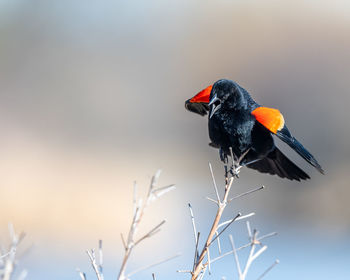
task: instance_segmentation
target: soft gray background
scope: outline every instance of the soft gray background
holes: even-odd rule
[[[8,221],[28,233],[24,247],[34,246],[19,265],[29,270],[29,279],[77,279],[76,266],[91,272],[84,250],[96,246],[98,238],[105,240],[106,256],[106,275],[113,279],[119,265],[122,251],[118,233],[127,231],[131,214],[131,193],[133,179],[145,186],[157,168],[163,168],[162,184],[176,183],[178,189],[153,206],[144,225],[145,230],[166,216],[168,222],[164,231],[155,239],[147,241],[133,256],[129,268],[135,268],[181,251],[183,256],[172,262],[138,275],[133,279],[151,279],[151,272],[156,271],[159,279],[188,279],[185,275],[175,274],[176,269],[188,269],[192,262],[193,243],[187,203],[192,202],[201,231],[205,234],[215,209],[203,198],[213,193],[207,162],[212,162],[219,181],[223,178],[217,151],[208,147],[207,120],[184,110],[184,101],[219,78],[233,79],[248,90],[259,103],[282,110],[291,131],[319,160],[327,173],[323,177],[280,142],[282,149],[312,176],[312,181],[297,183],[244,170],[234,189],[236,193],[264,184],[268,189],[245,198],[230,206],[227,218],[238,211],[258,213],[251,221],[262,233],[276,231],[280,234],[267,242],[269,249],[250,271],[253,280],[278,257],[281,261],[267,279],[349,279],[350,193],[348,178],[350,163],[349,134],[350,15],[350,3],[344,0],[325,0],[165,1],[92,1],[0,0],[0,189],[0,238],[6,244]],[[213,280],[225,275],[230,279],[235,276],[233,258],[228,257],[214,267]],[[230,231],[237,237],[237,243],[246,243],[244,224],[237,223]]]

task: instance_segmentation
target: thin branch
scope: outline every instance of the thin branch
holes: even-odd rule
[[[2,264],[2,269],[0,272],[0,276],[2,280],[9,280],[12,278],[17,262],[17,256],[16,254],[18,246],[24,238],[25,237],[25,233],[23,232],[18,235],[15,231],[13,225],[9,222],[8,227],[11,242],[10,247],[7,254],[2,258],[0,260]],[[22,276],[26,277],[26,272],[23,272]]]
[[[102,277],[103,278],[104,278],[103,275],[103,255],[102,240],[99,240],[99,261],[98,268],[100,273]]]
[[[165,224],[166,220],[164,220],[161,222],[152,229],[146,234],[138,240],[135,242],[135,246],[145,239],[148,238],[152,237],[154,235],[160,231],[160,227],[164,224]]]
[[[250,241],[252,241],[252,237],[253,238],[251,229],[249,221],[246,222],[246,223],[248,234]]]
[[[245,279],[248,272],[250,266],[254,259],[254,255],[255,251],[256,242],[255,242],[257,234],[258,234],[256,230],[254,230],[254,233],[250,235],[251,244],[250,248],[251,247],[247,261],[243,272],[240,276],[240,279],[244,280]],[[248,227],[250,231],[250,229],[249,222],[247,227]]]
[[[122,233],[120,233],[122,242],[125,250],[127,250],[127,245],[125,241],[124,237]]]
[[[261,187],[245,192],[234,197],[228,200],[228,202],[232,202],[231,201],[242,197],[258,191],[265,189],[265,186],[261,186]]]
[[[210,249],[208,248],[207,256],[208,262],[208,270],[210,276],[211,273],[211,262],[210,253]]]
[[[177,254],[175,255],[170,257],[163,260],[161,260],[152,264],[141,267],[129,273],[126,277],[128,278],[133,275],[140,272],[153,267],[167,262],[176,258],[180,256],[182,254]]]
[[[158,198],[159,197],[163,194],[172,190],[176,189],[175,185],[174,184],[170,184],[170,185],[162,187],[160,187],[154,190],[153,191],[154,194],[157,194]]]
[[[216,235],[210,243],[209,246],[225,231],[232,223],[238,219],[239,216],[240,218],[242,214],[239,212],[224,228]]]
[[[4,254],[5,255],[0,256],[0,259],[2,259],[8,256],[13,252],[11,251],[8,252]]]
[[[233,249],[211,260],[211,263],[213,263],[225,257],[234,253]],[[266,238],[271,237],[277,235],[277,233],[275,232],[264,235],[264,236],[261,237],[256,239],[256,241],[260,241]],[[236,249],[236,253],[237,252],[250,246],[251,246],[251,242],[250,242]]]
[[[200,231],[199,233],[198,231],[196,239],[195,251],[193,265],[193,270],[196,265],[199,253],[198,252],[198,248],[200,235]]]
[[[78,272],[81,279],[82,280],[87,280],[86,276],[87,275],[83,272],[78,268],[77,267],[77,272]]]
[[[215,200],[209,197],[206,197],[206,199],[216,204],[217,206],[218,204],[219,203]]]
[[[197,232],[195,222],[193,211],[191,204],[189,203],[188,205],[190,213],[192,225],[194,236],[195,243],[197,246]]]
[[[221,244],[220,239],[218,235],[218,234],[217,230],[215,233],[217,238],[216,237],[217,241],[218,251],[219,255],[220,255],[222,251],[221,250]]]
[[[261,280],[265,275],[266,277],[266,274],[270,271],[278,264],[279,264],[279,260],[277,260],[279,259],[275,260],[275,262],[262,273],[257,279],[257,280]]]
[[[266,238],[274,236],[278,234],[277,232],[273,232],[262,236],[258,238],[257,237],[257,241],[260,241]]]
[[[255,215],[255,213],[253,212],[251,213],[249,213],[249,214],[238,217],[235,221],[237,221],[248,218]],[[226,225],[232,222],[232,218],[231,220],[226,221],[218,225],[218,230],[221,227]]]
[[[211,174],[214,187],[217,199],[217,201],[219,204],[221,200],[220,199],[220,198],[216,182],[213,171],[211,163],[209,163],[210,172]]]
[[[263,253],[267,248],[268,248],[265,244],[261,249],[252,256],[252,261],[253,261]]]
[[[96,275],[98,280],[103,280],[103,275],[101,275],[101,274],[98,267],[96,260],[95,253],[94,249],[89,250],[91,251],[88,250],[86,251],[90,259],[90,261],[94,271],[95,271]]]
[[[229,235],[230,241],[232,248],[234,256],[237,269],[239,275],[243,274],[242,273],[238,257],[236,248],[235,247],[234,240],[232,235]]]
[[[136,242],[135,239],[136,233],[138,230],[141,221],[146,209],[150,204],[152,202],[164,194],[175,188],[173,185],[171,185],[164,187],[156,188],[161,172],[159,169],[152,178],[148,190],[145,202],[143,204],[141,197],[136,205],[137,197],[137,186],[135,182],[134,187],[134,191],[133,198],[134,210],[132,222],[128,233],[126,243],[122,234],[122,240],[125,250],[124,255],[118,276],[118,280],[126,280],[125,272],[127,263],[132,252],[135,246],[145,239],[151,237],[160,231],[160,227],[165,223],[165,219],[157,225],[146,234],[140,238]]]
[[[191,274],[193,272],[190,270],[178,270],[175,272],[182,273],[187,273]]]
[[[199,280],[204,276],[203,273],[207,268],[208,262],[205,264],[203,264],[203,261],[208,252],[210,246],[215,234],[216,234],[220,220],[225,208],[227,205],[227,201],[230,190],[231,189],[234,177],[232,177],[228,180],[226,180],[225,189],[224,195],[221,201],[220,198],[216,183],[211,164],[209,162],[209,166],[212,177],[215,190],[218,201],[217,200],[218,206],[217,212],[212,225],[206,241],[197,261],[196,262],[192,274],[192,280]]]

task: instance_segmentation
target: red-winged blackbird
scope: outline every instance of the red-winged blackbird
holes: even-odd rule
[[[248,92],[233,81],[223,79],[216,82],[185,102],[185,107],[190,111],[205,116],[209,111],[209,136],[212,142],[210,145],[220,149],[220,156],[223,161],[227,161],[227,157],[231,155],[230,147],[234,155],[238,158],[243,155],[243,159],[240,164],[264,173],[275,174],[283,178],[294,179],[299,181],[311,178],[290,160],[275,146],[272,134],[276,135],[298,153],[302,157],[324,175],[324,172],[319,164],[313,156],[291,135],[279,110],[260,106],[251,97]]]

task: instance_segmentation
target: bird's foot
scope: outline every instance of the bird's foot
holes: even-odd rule
[[[232,162],[232,164],[230,168],[229,173],[230,173],[232,177],[237,178],[239,178],[240,169],[243,167],[234,163],[236,162]]]
[[[225,167],[226,180],[227,178],[228,180],[228,173],[229,172],[230,175],[235,178],[239,178],[239,174],[242,167],[246,165],[244,163],[243,165],[243,160],[250,150],[250,148],[249,148],[239,157],[236,156],[233,152],[232,148],[230,146],[230,150],[232,162],[230,167],[229,171],[227,172],[227,167]]]

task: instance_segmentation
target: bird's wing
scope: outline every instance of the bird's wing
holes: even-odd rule
[[[263,173],[268,173],[272,175],[277,175],[282,178],[286,178],[291,180],[295,180],[299,181],[302,180],[310,179],[310,177],[290,160],[277,148],[269,153],[267,157],[253,163],[247,165],[247,167],[257,170]]]
[[[311,153],[307,151],[299,141],[292,136],[285,124],[284,118],[280,111],[276,109],[264,107],[259,107],[252,111],[252,115],[256,118],[257,121],[274,134],[286,143],[308,162],[317,169],[320,173],[325,174],[322,168],[315,158],[313,157]]]
[[[190,111],[199,114],[203,116],[207,114],[209,110],[209,105],[208,107],[209,102],[212,85],[201,91],[193,97],[185,102],[185,108]]]

